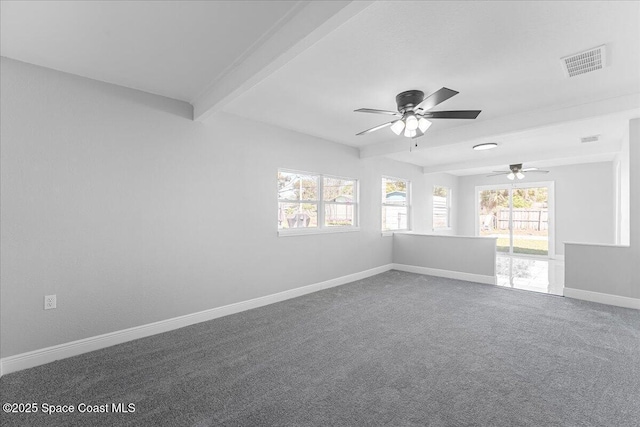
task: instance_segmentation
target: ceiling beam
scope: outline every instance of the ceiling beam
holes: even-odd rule
[[[423,137],[417,140],[419,146],[413,149],[422,150],[445,145],[449,145],[471,141],[490,142],[489,139],[518,132],[527,131],[565,122],[578,120],[640,108],[640,93],[634,93],[584,104],[544,110],[540,110],[484,121],[479,121],[471,124],[439,131],[429,132]],[[360,158],[382,156],[406,151],[406,144],[400,143],[396,140],[360,147]]]
[[[222,76],[212,81],[204,91],[191,102],[194,108],[194,120],[201,121],[223,108],[231,101],[266,78],[301,53],[374,2],[372,1],[299,1],[283,19],[263,37],[262,43],[256,45],[254,49],[244,54],[235,66],[231,66]]]

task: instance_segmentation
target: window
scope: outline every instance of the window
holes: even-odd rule
[[[451,191],[449,188],[441,186],[434,186],[433,191],[433,229],[446,229],[450,228],[450,218],[451,196]]]
[[[278,229],[297,228],[318,228],[318,213],[319,175],[294,172],[289,172],[278,170]]]
[[[410,209],[410,182],[402,179],[387,177],[383,177],[381,190],[382,194],[382,231],[408,230],[410,227],[409,215]]]
[[[358,183],[356,179],[327,176],[311,173],[278,169],[278,230],[283,231],[287,234],[300,234],[313,232],[356,230],[358,214]]]
[[[333,177],[323,177],[324,226],[331,227],[355,226],[356,215],[355,214],[356,205],[355,201],[357,182],[356,180],[352,180]]]

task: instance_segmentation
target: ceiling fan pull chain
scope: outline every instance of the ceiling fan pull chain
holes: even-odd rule
[[[413,136],[415,137],[410,138],[409,143],[409,151],[411,152],[413,151],[413,147],[417,148],[418,146],[417,142],[418,136]]]

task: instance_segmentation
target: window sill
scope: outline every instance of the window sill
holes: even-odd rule
[[[288,237],[309,235],[326,234],[340,233],[353,232],[359,232],[361,228],[357,227],[338,227],[334,228],[308,228],[290,229],[286,229],[278,230],[278,237]]]

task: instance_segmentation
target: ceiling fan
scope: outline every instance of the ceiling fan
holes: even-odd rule
[[[508,180],[513,180],[516,178],[521,179],[525,178],[525,173],[546,173],[550,172],[546,170],[541,170],[535,167],[529,168],[522,168],[522,164],[512,164],[509,166],[510,170],[508,171],[492,171],[496,173],[486,176],[488,177],[502,175],[507,175]]]
[[[396,97],[397,111],[382,110],[363,108],[355,110],[353,112],[360,112],[391,115],[397,117],[395,120],[372,128],[359,133],[356,135],[363,135],[390,126],[392,130],[397,136],[404,132],[404,136],[414,138],[422,136],[431,125],[431,123],[428,119],[474,119],[480,114],[481,110],[435,111],[427,111],[454,96],[460,92],[458,92],[444,87],[425,98],[424,92],[417,90],[411,90],[400,93]]]

